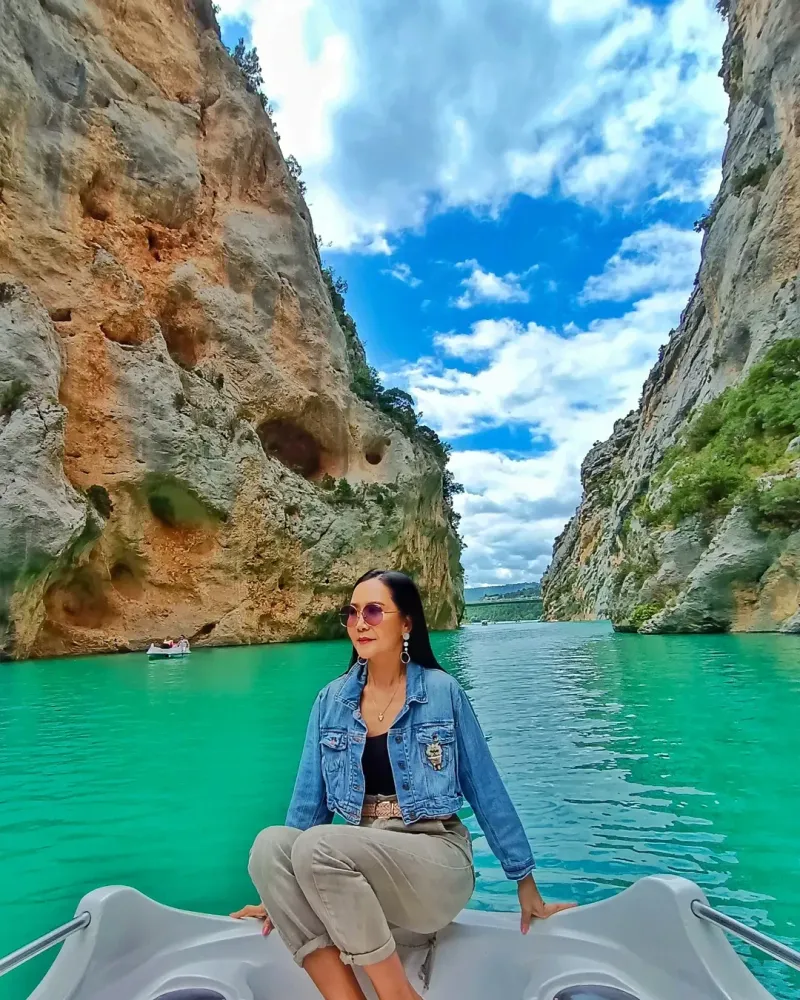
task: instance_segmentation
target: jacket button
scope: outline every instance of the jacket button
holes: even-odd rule
[[[406,764],[405,761],[400,761],[399,764],[399,768],[404,770],[406,768]]]
[[[402,785],[403,790],[409,790],[409,786],[408,782],[404,782]]]
[[[402,743],[402,737],[401,735],[397,735],[395,738],[395,742],[398,744]]]

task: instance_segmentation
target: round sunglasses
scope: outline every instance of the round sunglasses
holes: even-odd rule
[[[374,603],[368,603],[363,608],[360,614],[366,624],[370,626],[377,626],[381,624],[385,615],[390,614],[399,614],[399,611],[386,611],[380,604]],[[339,618],[343,627],[354,627],[358,624],[359,612],[353,605],[349,605],[342,608],[339,613]]]

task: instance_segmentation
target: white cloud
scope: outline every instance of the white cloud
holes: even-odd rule
[[[353,248],[356,252],[362,252],[372,254],[390,256],[395,252],[395,248],[391,245],[382,233],[376,233],[369,242],[360,245]]]
[[[456,450],[452,458],[454,472],[467,490],[458,500],[467,545],[464,560],[470,582],[500,580],[500,570],[518,580],[534,578],[548,563],[553,539],[577,504],[580,494],[579,472],[581,462],[592,445],[610,434],[614,421],[635,407],[658,348],[678,319],[692,285],[698,258],[696,235],[659,224],[626,237],[601,274],[586,281],[588,300],[635,301],[618,316],[594,320],[581,329],[571,326],[559,331],[531,322],[524,324],[508,318],[475,322],[467,332],[440,333],[434,340],[435,353],[404,371],[406,382],[426,420],[457,446],[460,437],[503,427],[529,437],[528,454],[504,454],[496,451]]]
[[[470,274],[460,282],[465,291],[451,303],[459,309],[467,309],[482,303],[527,303],[530,298],[529,292],[521,285],[521,281],[536,268],[530,268],[523,274],[508,273],[502,276],[483,270],[477,260],[472,259],[458,263],[456,267],[470,270]]]
[[[472,325],[470,334],[443,333],[437,334],[434,339],[435,346],[439,347],[448,355],[466,360],[488,354],[513,338],[519,329],[519,324],[509,318],[499,320],[482,320]]]
[[[499,452],[470,450],[454,452],[450,463],[457,480],[467,485],[467,492],[456,499],[468,545],[464,557],[468,578],[473,585],[536,580],[549,563],[553,540],[578,503],[577,473],[579,465],[572,467],[556,452],[526,458],[509,456]]]
[[[550,16],[555,23],[566,23],[576,21],[584,21],[605,20],[609,15],[625,6],[625,0],[550,0]]]
[[[534,428],[558,444],[571,442],[583,456],[595,439],[609,432],[614,419],[635,404],[655,353],[686,302],[686,290],[656,293],[640,300],[622,317],[594,321],[585,330],[558,332],[533,323],[524,324],[509,319],[476,323],[468,334],[441,334],[436,341],[448,355],[467,362],[482,356],[486,363],[478,372],[457,367],[439,358],[423,359],[405,373],[424,415],[448,438],[453,439],[485,429],[517,424]]]
[[[388,275],[413,288],[419,287],[422,283],[421,279],[414,276],[409,265],[405,263],[397,263],[391,268],[382,271],[383,274]]]
[[[657,290],[684,289],[691,286],[699,264],[702,236],[694,231],[679,229],[664,223],[657,223],[624,239],[618,251],[608,261],[602,274],[590,277],[585,284],[582,296],[584,301],[600,300],[627,301],[644,292]]]
[[[286,153],[294,153],[303,165],[316,227],[335,247],[390,249],[391,233],[420,226],[431,213],[455,207],[497,211],[517,192],[539,197],[555,187],[578,201],[629,201],[645,196],[707,201],[712,169],[717,168],[724,135],[725,99],[717,74],[725,26],[710,0],[675,0],[664,8],[649,8],[633,0],[503,0],[431,0],[423,5],[391,0],[379,4],[355,0],[221,0],[222,14],[249,14]]]

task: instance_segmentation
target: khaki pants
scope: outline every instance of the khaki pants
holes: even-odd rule
[[[249,873],[269,916],[299,965],[315,949],[335,945],[346,964],[367,965],[386,959],[395,951],[394,927],[430,937],[451,922],[469,900],[475,885],[469,834],[456,817],[446,820],[424,820],[406,827],[400,819],[366,821],[362,826],[323,825],[303,831],[287,827],[268,827],[258,835],[250,853]]]

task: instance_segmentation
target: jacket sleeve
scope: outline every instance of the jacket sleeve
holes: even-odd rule
[[[311,827],[331,823],[333,816],[326,803],[327,798],[321,762],[320,735],[320,694],[316,698],[309,718],[303,750],[292,797],[286,817],[286,825],[296,829],[305,830]]]
[[[517,881],[529,874],[535,866],[530,846],[520,819],[494,762],[485,737],[466,693],[459,687],[455,696],[455,714],[459,781],[463,792],[473,811],[493,853],[498,858],[507,877]]]

